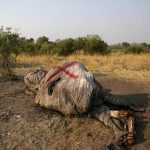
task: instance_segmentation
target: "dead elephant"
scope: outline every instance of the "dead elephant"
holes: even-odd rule
[[[88,112],[101,121],[107,126],[111,127],[114,131],[116,135],[117,140],[124,144],[131,145],[134,143],[134,117],[130,116],[129,112],[125,110],[111,109],[110,105],[111,106],[135,108],[129,104],[127,100],[122,101],[103,88],[99,82],[97,82],[93,74],[87,70],[83,63],[77,62],[68,62],[59,67],[53,68],[48,71],[44,68],[40,67],[30,70],[28,74],[25,75],[24,80],[25,84],[31,91],[36,93],[35,102],[40,105],[49,109],[56,110],[66,115],[71,115],[71,114],[75,115],[82,114]]]

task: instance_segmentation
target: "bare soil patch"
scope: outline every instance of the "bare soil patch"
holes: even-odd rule
[[[77,117],[73,116],[64,116],[57,112],[45,109],[35,105],[34,100],[34,96],[28,96],[24,94],[25,87],[23,81],[23,75],[25,71],[22,71],[19,75],[19,81],[11,81],[4,79],[0,79],[0,150],[21,150],[19,149],[28,150],[39,150],[56,149],[60,150],[81,149],[90,149],[88,150],[102,149],[102,145],[110,142],[114,139],[114,134],[112,130],[106,127],[101,123],[96,120],[87,114],[86,115]],[[112,74],[101,74],[99,73],[95,75],[97,79],[106,89],[111,89],[113,93],[121,97],[126,98],[136,103],[145,105],[146,109],[145,113],[135,113],[136,121],[136,130],[137,128],[136,143],[132,149],[141,150],[148,150],[150,145],[150,108],[149,104],[150,100],[150,81],[144,81],[132,80],[123,78],[119,78]]]

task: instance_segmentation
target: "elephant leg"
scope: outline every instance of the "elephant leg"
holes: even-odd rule
[[[123,142],[127,141],[128,142],[127,140],[129,139],[129,143],[127,144],[133,144],[134,141],[133,138],[131,140],[131,133],[133,136],[134,126],[134,122],[132,117],[128,116],[128,115],[127,111],[117,110],[109,110],[109,107],[102,105],[103,106],[95,107],[91,110],[92,117],[93,116],[98,119],[98,120],[102,122],[107,126],[113,129],[114,133],[115,131],[116,139],[117,141],[121,139],[123,138],[121,137],[124,137],[123,141],[121,142]],[[130,139],[129,136],[129,132],[130,134]]]

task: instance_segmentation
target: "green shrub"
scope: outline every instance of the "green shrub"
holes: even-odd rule
[[[19,52],[19,35],[17,33],[13,33],[11,32],[11,28],[6,28],[5,30],[2,26],[0,29],[0,74],[3,76],[14,76],[14,70],[16,63],[16,58]]]
[[[53,47],[54,46],[46,42],[45,42],[42,44],[41,45],[38,51],[38,54],[51,54],[52,52],[51,51]]]
[[[146,50],[143,46],[139,45],[131,45],[131,46],[127,48],[124,50],[126,54],[127,53],[136,53],[137,54],[146,52]]]
[[[14,69],[16,65],[16,57],[15,59],[14,55],[12,55],[6,56],[6,57],[1,55],[0,58],[0,72],[1,76],[10,76],[11,77],[15,76],[14,71]]]
[[[85,47],[84,51],[89,54],[99,53],[104,54],[108,53],[108,47],[106,43],[102,40],[101,39],[98,35],[89,35],[91,36],[87,36],[86,44]]]
[[[65,56],[73,53],[75,50],[74,40],[70,38],[62,40],[61,40],[58,42],[56,48],[57,46],[57,53],[60,55],[65,55]]]

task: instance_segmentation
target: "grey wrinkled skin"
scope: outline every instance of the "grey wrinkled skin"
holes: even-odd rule
[[[37,92],[35,102],[40,105],[49,109],[56,110],[60,112],[65,115],[71,115],[71,114],[75,115],[82,114],[88,112],[105,124],[107,126],[111,127],[115,132],[117,139],[123,135],[127,134],[128,130],[123,128],[119,120],[112,117],[110,113],[110,108],[104,104],[106,103],[117,106],[127,106],[130,104],[125,100],[121,101],[116,97],[104,89],[99,82],[97,82],[93,74],[86,69],[83,63],[78,62],[71,66],[63,70],[62,68],[73,62],[68,62],[62,65],[61,71],[57,71],[61,68],[55,68],[48,71],[46,75],[45,74],[46,70],[43,68],[36,68],[30,71],[24,78],[25,83],[29,89]],[[74,75],[75,77],[69,76],[68,72]]]

